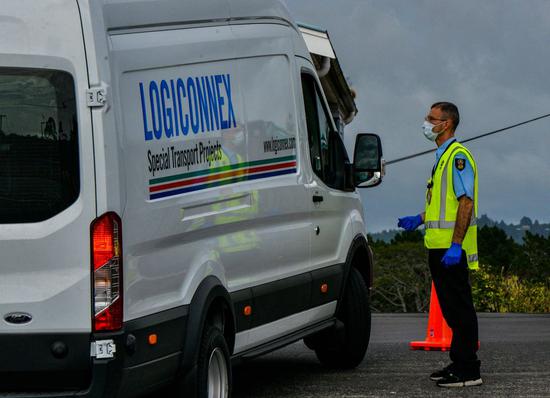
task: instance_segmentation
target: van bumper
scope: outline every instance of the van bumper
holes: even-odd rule
[[[0,397],[34,398],[53,397],[63,398],[67,397],[100,398],[123,397],[133,397],[148,393],[173,381],[179,370],[188,316],[188,306],[183,306],[160,313],[126,322],[123,331],[115,333],[65,335],[55,334],[23,334],[0,335]],[[91,358],[90,353],[91,341],[112,339],[117,347],[113,358],[105,359]],[[53,345],[59,342],[66,344],[67,352],[61,358],[53,356]],[[150,344],[148,336],[156,333],[158,343]]]
[[[7,335],[0,335],[0,397],[21,397],[25,398],[44,397],[100,397],[109,396],[107,391],[117,389],[113,384],[121,373],[120,368],[124,361],[121,357],[107,360],[98,360],[90,357],[91,336],[87,334],[15,334]],[[111,336],[118,348],[123,341],[123,333],[116,336]]]

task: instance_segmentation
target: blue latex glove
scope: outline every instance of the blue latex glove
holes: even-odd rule
[[[459,263],[462,255],[462,248],[461,244],[453,243],[452,243],[451,247],[447,250],[441,261],[444,267],[448,268],[455,265]]]
[[[420,214],[419,214],[415,216],[409,216],[403,217],[398,219],[398,227],[400,227],[406,230],[407,231],[412,231],[418,228],[422,223],[422,218]]]

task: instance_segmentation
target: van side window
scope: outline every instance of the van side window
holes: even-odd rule
[[[78,130],[74,83],[71,74],[61,71],[25,68],[0,68],[0,224],[39,222],[52,217],[67,208],[78,198],[80,190],[80,175],[78,145]]]
[[[332,188],[345,190],[345,164],[348,160],[347,154],[344,146],[338,133],[332,130],[329,117],[319,94],[317,85],[314,78],[305,72],[302,76],[302,85],[307,126],[311,161],[313,170],[318,177],[327,185]]]

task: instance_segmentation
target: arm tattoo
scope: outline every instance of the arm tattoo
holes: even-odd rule
[[[455,226],[452,241],[454,243],[462,244],[463,241],[471,221],[473,206],[473,200],[465,195],[459,198],[459,204]]]

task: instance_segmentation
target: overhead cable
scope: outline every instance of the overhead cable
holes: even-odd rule
[[[468,138],[460,141],[462,143],[468,142],[505,131],[545,118],[550,117],[550,113],[543,115],[518,123],[502,128]],[[427,150],[406,156],[389,161],[386,162],[386,165],[388,165],[400,162],[421,156],[427,154],[435,152],[437,148]]]

